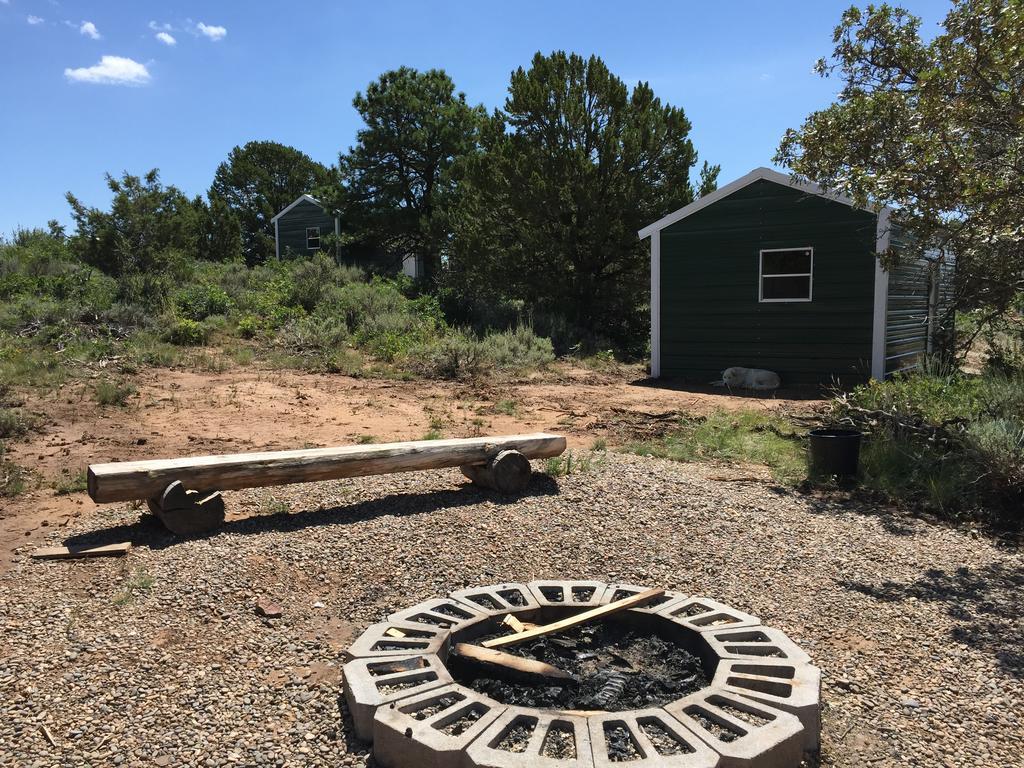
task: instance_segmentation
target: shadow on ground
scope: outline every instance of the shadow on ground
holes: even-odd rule
[[[706,395],[715,395],[748,398],[754,400],[781,399],[799,401],[821,401],[829,396],[822,389],[811,387],[784,387],[770,392],[749,390],[736,388],[731,389],[723,386],[715,386],[709,383],[696,383],[677,379],[644,377],[628,382],[632,386]]]
[[[426,514],[440,510],[474,505],[487,501],[499,505],[512,504],[525,497],[557,495],[559,491],[558,483],[548,475],[535,472],[525,492],[512,496],[504,496],[480,489],[468,483],[456,488],[415,493],[398,493],[330,508],[245,517],[228,521],[214,531],[190,538],[202,538],[223,533],[250,535],[274,531],[294,531],[317,526],[355,523],[379,517]],[[99,546],[129,541],[134,546],[146,546],[152,549],[162,549],[188,540],[171,534],[152,514],[143,513],[138,521],[99,529],[67,538],[64,546]]]
[[[912,598],[921,601],[944,603],[947,613],[955,623],[950,637],[954,641],[993,656],[1005,672],[1016,678],[1024,678],[1024,570],[1007,560],[976,569],[962,567],[951,573],[936,569],[929,569],[915,581],[905,584],[889,581],[876,585],[853,581],[839,580],[841,586],[884,602],[905,602]]]

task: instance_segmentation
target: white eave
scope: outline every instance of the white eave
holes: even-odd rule
[[[303,194],[273,217],[270,222],[274,222],[281,217],[286,214],[292,209],[304,201],[307,201],[323,208],[323,207],[320,201],[308,194]]]
[[[756,181],[766,180],[853,207],[856,205],[853,200],[847,196],[827,190],[819,185],[808,181],[797,181],[791,176],[762,166],[685,206],[638,231],[638,238],[644,239],[726,197]]]

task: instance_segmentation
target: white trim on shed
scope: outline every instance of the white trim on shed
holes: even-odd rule
[[[275,222],[281,217],[286,214],[295,207],[304,201],[307,201],[323,208],[323,207],[320,201],[308,194],[303,194],[275,215],[270,221]]]

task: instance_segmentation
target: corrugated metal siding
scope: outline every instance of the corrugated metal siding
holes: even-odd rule
[[[866,380],[870,372],[876,219],[875,215],[762,179],[661,231],[661,375],[706,382],[718,378],[723,369],[735,365],[770,369],[779,373],[785,386],[807,386],[838,380],[843,386]],[[813,301],[800,303],[758,303],[758,265],[760,249],[813,246]]]
[[[923,257],[901,263],[889,272],[888,299],[886,311],[886,375],[918,367],[925,362],[927,355],[949,348],[953,341],[952,334],[954,294],[954,261],[941,259],[939,252],[929,252]],[[891,236],[891,247],[898,252],[908,247],[909,237],[903,229],[894,225]]]
[[[295,255],[312,255],[315,251],[308,250],[306,246],[306,227],[320,227],[321,238],[335,233],[335,219],[321,208],[308,200],[304,200],[277,221],[279,248],[279,254],[284,259],[288,254],[288,248]],[[325,249],[323,242],[320,248]]]
[[[886,310],[886,374],[914,367],[922,363],[926,354],[929,328],[929,301],[931,264],[924,258],[897,266],[888,272],[888,298]]]

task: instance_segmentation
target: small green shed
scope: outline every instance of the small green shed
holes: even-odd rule
[[[901,246],[899,232],[890,226],[890,210],[873,211],[856,208],[850,199],[767,168],[759,168],[638,231],[641,239],[651,237],[651,375],[706,383],[719,378],[724,369],[735,366],[773,370],[780,375],[783,387],[806,387],[834,383],[845,387],[918,366],[937,343],[943,321],[949,318],[951,267],[936,256],[902,264],[891,273],[883,269],[876,255]]]
[[[275,239],[275,252],[278,259],[290,255],[312,255],[321,250],[328,250],[326,243],[327,235],[340,235],[340,220],[338,216],[327,211],[319,200],[308,194],[303,194],[274,216],[271,220],[274,225]],[[335,239],[335,257],[337,257],[337,239]]]

